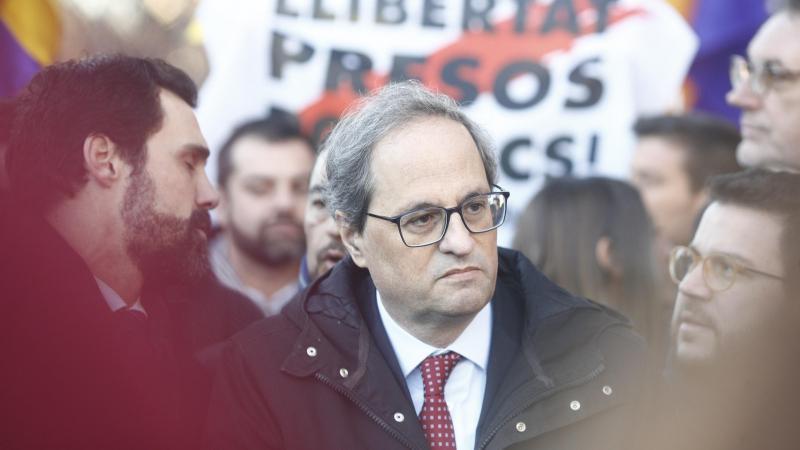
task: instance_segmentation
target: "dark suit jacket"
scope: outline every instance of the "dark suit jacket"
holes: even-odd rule
[[[142,359],[128,351],[120,335],[119,318],[111,312],[86,264],[55,231],[39,217],[22,213],[3,200],[0,230],[0,289],[2,293],[2,312],[0,316],[0,347],[3,365],[0,369],[0,448],[123,449],[196,448],[199,429],[205,414],[210,384],[210,375],[201,365],[196,353],[223,340],[262,315],[248,300],[210,280],[201,286],[153,290],[142,295],[142,301],[148,313],[148,335],[155,357]]]

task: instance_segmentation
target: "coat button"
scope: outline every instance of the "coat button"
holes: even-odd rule
[[[603,385],[602,391],[605,395],[609,396],[612,395],[613,391],[613,390],[610,386],[606,385],[604,387]]]
[[[516,430],[521,433],[526,431],[527,427],[525,423],[523,422],[517,422],[515,428],[516,426]]]
[[[315,347],[311,346],[309,346],[308,348],[307,346],[306,352],[309,357],[315,357],[317,354],[317,350]]]
[[[341,368],[339,371],[340,376],[343,378],[347,378],[349,375],[349,371],[345,368]]]
[[[570,409],[574,411],[578,411],[581,407],[581,403],[579,401],[575,400],[574,400],[570,402]]]
[[[403,414],[399,412],[395,412],[397,413],[394,413],[394,420],[399,423],[402,423],[404,420],[405,419]]]

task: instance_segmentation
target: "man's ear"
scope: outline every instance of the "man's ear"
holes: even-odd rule
[[[612,247],[612,242],[610,238],[606,236],[602,236],[597,242],[595,248],[595,256],[597,263],[603,271],[615,278],[620,278],[622,275],[622,269],[615,263]]]
[[[337,210],[335,213],[335,219],[339,232],[340,236],[345,247],[356,265],[363,268],[366,268],[366,260],[362,251],[363,242],[363,238],[362,234],[355,231],[345,219],[345,216],[343,212]]]
[[[84,164],[90,177],[105,187],[109,187],[118,180],[122,178],[122,170],[125,163],[120,156],[118,148],[107,136],[100,134],[91,134],[84,140],[83,150]]]
[[[694,194],[693,206],[699,217],[707,206],[710,200],[710,188],[704,186],[701,190]]]

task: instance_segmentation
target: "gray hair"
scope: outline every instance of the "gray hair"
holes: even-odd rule
[[[374,176],[371,170],[372,153],[377,143],[394,130],[424,117],[444,117],[462,124],[473,138],[483,163],[488,182],[495,183],[497,174],[497,161],[491,142],[487,134],[461,111],[457,103],[446,95],[432,92],[416,81],[412,80],[388,85],[371,93],[354,104],[344,115],[323,144],[322,151],[329,151],[326,166],[329,184],[326,202],[331,213],[343,212],[345,223],[359,233],[363,231],[367,212],[374,187]]]

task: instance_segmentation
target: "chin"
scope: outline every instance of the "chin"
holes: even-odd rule
[[[675,360],[680,366],[689,367],[699,367],[707,365],[710,365],[713,360],[713,355],[707,350],[698,348],[693,346],[681,345],[679,344],[675,354]]]
[[[333,264],[323,263],[317,265],[317,267],[315,271],[311,273],[312,279],[315,280],[329,271],[333,266]]]
[[[680,333],[675,341],[674,354],[674,361],[677,367],[682,368],[687,371],[703,371],[712,369],[720,363],[722,350],[716,340],[710,336],[693,334],[689,335],[682,339]]]
[[[492,292],[482,288],[473,287],[451,293],[443,298],[442,304],[448,305],[447,310],[454,316],[463,316],[477,313],[491,300]]]
[[[764,157],[767,151],[769,151],[766,145],[752,140],[743,140],[738,146],[736,155],[737,161],[742,167],[747,168],[762,167],[766,162]]]

